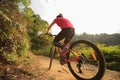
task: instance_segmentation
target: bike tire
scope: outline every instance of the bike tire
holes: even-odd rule
[[[56,52],[56,50],[55,46],[52,46],[50,49],[50,59],[49,66],[48,70],[50,70],[52,65],[52,62]]]
[[[81,44],[84,44],[88,46],[94,50],[96,54],[94,55],[97,55],[97,59],[100,61],[96,63],[99,63],[98,67],[100,68],[96,68],[99,70],[95,72],[97,73],[93,76],[87,78],[86,76],[89,76],[87,75],[84,77],[82,76],[86,74],[84,73],[79,73],[79,74],[76,72],[75,71],[73,68],[72,63],[74,62],[68,62],[67,64],[70,71],[74,77],[78,80],[102,80],[100,79],[104,76],[105,70],[105,59],[102,53],[98,48],[98,47],[91,42],[89,41],[83,40],[80,40],[73,42],[70,47],[70,49],[73,49],[77,46],[81,45],[82,46]],[[68,56],[68,59],[70,59],[71,51],[70,51],[67,56]],[[91,63],[87,64],[86,62],[86,65],[89,65]],[[88,73],[91,74],[91,72]],[[92,69],[94,68],[89,68]],[[85,47],[84,49],[86,49]],[[90,62],[89,60],[88,62]]]

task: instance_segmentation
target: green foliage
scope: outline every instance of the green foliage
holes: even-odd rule
[[[3,59],[7,61],[8,63],[19,62],[20,58],[23,57],[27,56],[27,55],[29,48],[29,40],[26,30],[26,24],[25,26],[23,22],[25,21],[25,20],[19,12],[17,4],[13,3],[9,4],[11,3],[6,3],[6,5],[2,4],[0,6],[0,55],[2,58]]]
[[[120,63],[118,62],[110,62],[106,64],[108,69],[120,71]]]
[[[26,7],[24,8],[24,12],[23,12],[25,17],[30,18],[32,17],[34,13],[31,8]]]
[[[120,46],[107,46],[104,44],[100,45],[102,44],[100,44],[98,45],[100,49],[104,55],[107,63],[106,66],[107,64],[107,68],[114,70],[116,70],[120,71],[120,53],[119,55],[120,51]],[[116,66],[117,64],[117,68]]]
[[[120,51],[120,47],[118,46],[109,46],[101,45],[103,46],[99,46],[101,50],[104,54],[106,57],[107,62],[108,61],[119,61],[120,59],[120,53],[119,55]],[[114,60],[112,60],[112,59],[113,59]]]
[[[50,51],[50,47],[52,43],[53,39],[54,38],[49,37],[46,35],[39,35],[39,36],[33,39],[32,42],[33,42],[32,47],[32,51],[33,49],[35,53],[38,54],[48,55],[48,54]]]
[[[88,40],[95,43],[99,43],[109,45],[119,45],[120,43],[120,34],[115,33],[117,34],[104,34],[106,33],[102,34],[98,34],[92,35],[93,34],[82,33],[84,34],[77,35],[76,34],[72,40],[73,41],[77,40],[82,39]]]
[[[0,14],[3,18],[5,22],[6,21],[12,22],[10,18],[0,10]]]
[[[30,0],[3,0],[3,2],[8,3],[21,3],[27,7],[28,6],[32,3],[31,2]]]
[[[34,15],[32,16],[33,20],[31,25],[30,25],[28,29],[28,33],[31,38],[35,38],[39,36],[39,33],[45,33],[46,27],[47,29],[48,23],[47,22],[41,19],[39,15]]]
[[[27,30],[28,30],[28,33],[31,39],[31,45],[32,45],[31,49],[34,50],[39,50],[40,49],[42,51],[41,49],[45,48],[47,44],[48,45],[49,45],[49,41],[48,37],[44,35],[45,36],[39,34],[45,33],[46,27],[47,29],[48,23],[47,22],[41,19],[39,15],[34,15],[30,16],[32,17],[32,20],[28,20],[33,23],[31,24],[30,24]]]
[[[30,5],[31,4],[31,0],[21,0],[22,2],[26,7]]]

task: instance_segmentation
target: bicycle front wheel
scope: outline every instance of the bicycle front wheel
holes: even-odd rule
[[[105,72],[105,59],[103,55],[99,49],[92,43],[88,41],[84,40],[79,40],[71,44],[70,48],[71,50],[68,55],[68,58],[69,60],[75,58],[73,59],[77,58],[77,60],[76,61],[72,61],[68,62],[68,66],[70,71],[77,80],[101,80],[101,79],[103,76]]]
[[[52,65],[52,62],[56,52],[56,47],[54,46],[53,45],[50,49],[50,59],[49,66],[48,70],[50,70]]]

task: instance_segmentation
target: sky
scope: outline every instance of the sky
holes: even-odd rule
[[[96,34],[105,33],[109,34],[120,33],[120,0],[31,0],[31,4],[32,3],[30,6],[33,10],[36,13],[34,14],[39,14],[43,20],[45,20],[50,24],[56,17],[59,13],[62,13],[64,17],[70,20],[74,26],[75,28],[76,34],[80,34],[85,32],[89,34]],[[60,30],[57,25],[54,25],[51,30],[51,31],[53,34],[57,34]]]

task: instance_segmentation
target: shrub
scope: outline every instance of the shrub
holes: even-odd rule
[[[120,51],[120,46],[107,46],[103,44],[101,46],[100,44],[98,45],[100,49],[104,55],[106,60],[106,64],[108,69],[116,70],[120,70],[120,53],[119,55]]]
[[[120,71],[120,63],[118,62],[110,62],[106,64],[106,65],[108,69]]]

